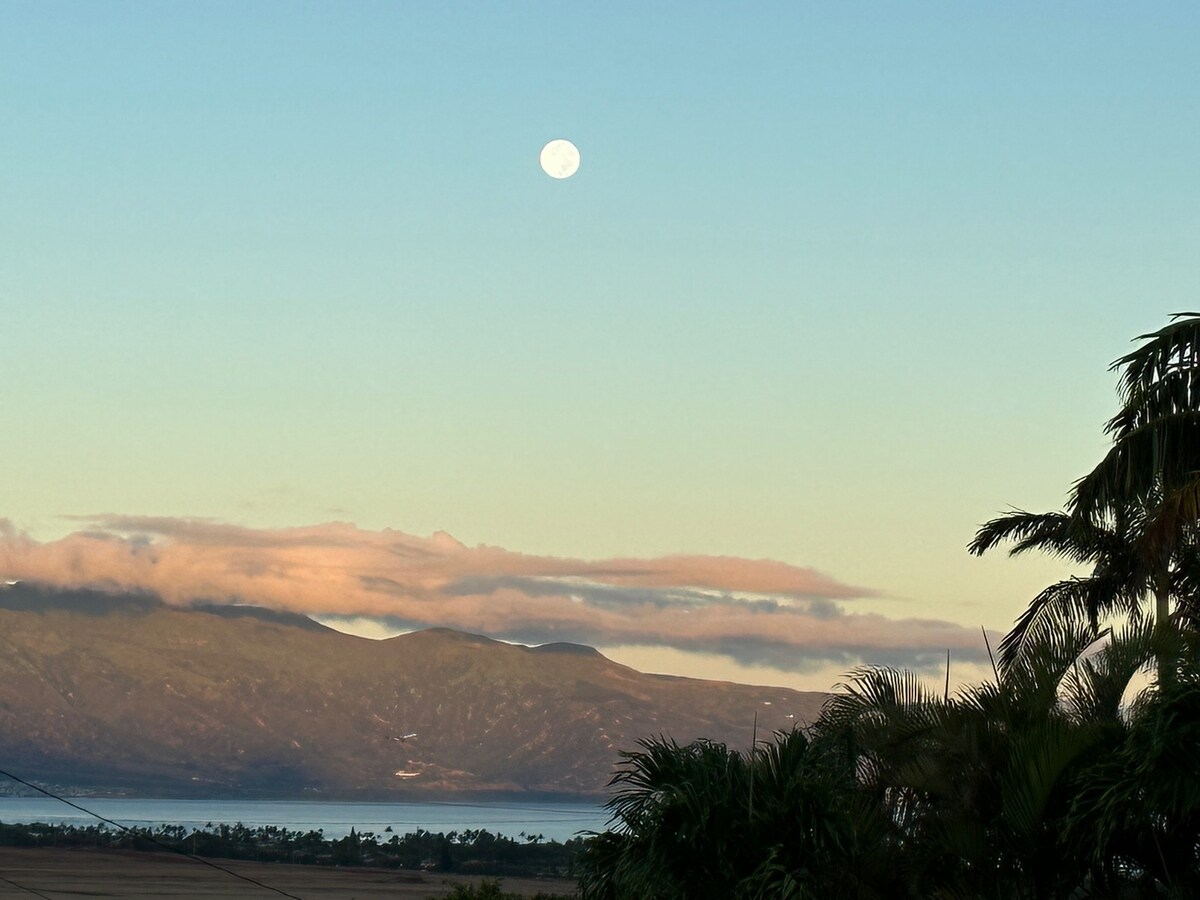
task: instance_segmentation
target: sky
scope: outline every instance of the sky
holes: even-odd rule
[[[217,598],[299,609],[365,634],[444,624],[517,641],[579,640],[644,670],[824,689],[861,662],[937,669],[951,648],[961,678],[986,671],[980,627],[1002,633],[1037,589],[1069,572],[1050,559],[971,558],[964,549],[980,523],[1011,508],[1053,510],[1106,450],[1103,422],[1117,409],[1112,361],[1174,312],[1200,308],[1200,8],[1193,4],[711,4],[77,3],[0,0],[0,410],[0,575],[156,589],[177,602]],[[575,177],[551,180],[537,166],[541,146],[555,137],[574,141],[583,159]]]

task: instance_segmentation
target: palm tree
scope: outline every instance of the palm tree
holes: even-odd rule
[[[581,883],[585,897],[606,900],[625,898],[990,897],[1006,900],[1076,897],[1200,897],[1200,787],[1195,758],[1200,728],[1200,314],[1186,312],[1112,365],[1121,371],[1121,410],[1106,426],[1114,446],[1095,469],[1075,484],[1064,511],[1042,514],[1015,511],[984,524],[969,547],[977,555],[1010,541],[1013,553],[1044,550],[1089,570],[1040,591],[1002,643],[995,681],[941,696],[924,688],[914,674],[879,667],[860,670],[828,704],[811,732],[780,735],[764,752],[745,755],[704,740],[684,747],[665,739],[643,742],[614,776],[613,829],[595,838],[583,855]],[[1127,704],[1133,678],[1156,658],[1159,681]],[[1113,616],[1127,620],[1117,633],[1102,627]]]
[[[581,887],[588,900],[704,898],[842,898],[994,898],[998,900],[1048,900],[1065,897],[1200,897],[1200,788],[1194,752],[1200,741],[1200,636],[1188,636],[1179,654],[1178,678],[1128,697],[1162,633],[1147,619],[1096,639],[1089,623],[1031,638],[1011,661],[998,663],[995,681],[944,694],[928,690],[913,673],[884,668],[862,668],[828,702],[810,731],[781,734],[749,756],[704,740],[684,747],[664,738],[643,742],[614,776],[613,829],[591,840],[581,860]]]
[[[1155,620],[1164,627],[1168,621],[1175,579],[1171,568],[1180,561],[1193,561],[1200,515],[1200,313],[1183,313],[1172,316],[1173,322],[1157,332],[1140,336],[1147,343],[1113,363],[1113,369],[1123,369],[1120,390],[1124,406],[1106,427],[1115,444],[1093,471],[1077,482],[1068,505],[1071,513],[1094,520],[1111,519],[1114,511],[1135,503],[1145,516],[1136,544],[1137,556],[1155,599]],[[1180,598],[1194,608],[1194,596]]]
[[[1038,514],[1016,511],[985,523],[968,548],[978,556],[1007,540],[1015,541],[1012,555],[1038,548],[1092,569],[1090,575],[1059,581],[1036,596],[1000,647],[1003,659],[1011,660],[1027,642],[1057,628],[1068,628],[1085,619],[1097,634],[1101,618],[1118,612],[1138,618],[1145,598],[1153,597],[1154,620],[1164,633],[1171,627],[1171,600],[1176,600],[1176,624],[1200,625],[1200,471],[1200,316],[1184,312],[1163,330],[1137,338],[1147,343],[1113,363],[1112,368],[1122,370],[1120,389],[1122,407],[1106,426],[1114,445],[1102,461],[1074,485],[1065,512]],[[1158,641],[1160,678],[1170,675],[1169,639]]]
[[[1200,896],[1200,785],[1194,750],[1200,743],[1200,640],[1193,634],[1181,636],[1176,656],[1179,664],[1176,677],[1141,693],[1120,715],[1121,736],[1110,752],[1089,768],[1073,801],[1066,828],[1069,843],[1086,848],[1096,883],[1117,895],[1122,885],[1138,885],[1138,896],[1187,898]],[[1108,663],[1109,669],[1131,671],[1145,654],[1145,645],[1160,637],[1153,629],[1143,627],[1140,632],[1114,642],[1109,654],[1120,661]],[[1115,689],[1111,686],[1103,703],[1110,709],[1116,707]],[[1115,687],[1119,677],[1110,680]]]
[[[1174,796],[1192,754],[1181,746],[1171,760],[1130,769],[1125,761],[1142,752],[1135,717],[1127,717],[1121,702],[1146,659],[1156,633],[1148,622],[1105,636],[1099,648],[1085,622],[1072,631],[1049,632],[1028,641],[1012,661],[997,666],[997,681],[969,687],[945,698],[923,686],[913,673],[884,668],[863,668],[829,701],[816,728],[826,737],[844,734],[858,751],[862,789],[876,800],[893,829],[888,838],[905,879],[904,894],[925,897],[1042,898],[1119,895],[1136,871],[1164,890],[1195,872],[1195,822],[1200,809],[1200,789],[1193,785],[1182,792],[1168,822],[1163,802],[1135,808],[1128,801],[1141,790],[1136,772],[1162,775],[1158,797]],[[1187,738],[1196,725],[1177,715],[1166,731],[1175,738]],[[1165,849],[1162,859],[1151,864],[1144,851],[1156,841]],[[1162,695],[1162,691],[1146,691],[1134,708]],[[1185,828],[1185,835],[1167,840],[1167,828]],[[1132,835],[1140,835],[1141,845],[1128,850]],[[1155,746],[1175,746],[1165,736]]]
[[[729,896],[747,849],[735,823],[745,821],[750,775],[744,759],[721,744],[703,741],[682,747],[667,738],[639,742],[643,750],[624,754],[624,762],[611,783],[621,787],[607,804],[618,826],[596,838],[581,861],[584,897],[612,900],[636,897],[659,900]]]
[[[1116,613],[1139,617],[1141,602],[1148,589],[1147,576],[1137,557],[1139,517],[1131,508],[1107,523],[1061,512],[1036,514],[1018,510],[983,524],[967,549],[978,556],[1006,541],[1014,542],[1009,554],[1015,556],[1034,550],[1047,552],[1073,564],[1092,567],[1088,576],[1073,577],[1051,584],[1036,595],[1001,642],[999,649],[1002,663],[1012,664],[1026,648],[1041,644],[1056,634],[1087,625],[1094,640],[1099,637],[1101,620]]]
[[[1092,515],[1121,505],[1128,498],[1167,498],[1182,488],[1195,485],[1200,461],[1200,313],[1180,313],[1172,316],[1172,323],[1158,331],[1137,337],[1147,343],[1112,363],[1111,370],[1123,370],[1120,381],[1121,409],[1105,428],[1115,443],[1102,462],[1075,485],[1070,506],[1073,510]]]
[[[591,839],[580,861],[582,895],[590,900],[664,900],[782,898],[805,900],[820,898],[879,898],[895,896],[895,892],[878,886],[893,874],[875,852],[884,821],[861,801],[852,760],[836,742],[817,742],[796,730],[779,734],[761,750],[748,756],[716,742],[700,741],[682,747],[666,737],[641,741],[641,750],[627,753],[612,783],[619,788],[607,805],[614,817],[610,830]]]

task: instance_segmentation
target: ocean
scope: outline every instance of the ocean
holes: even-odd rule
[[[257,826],[276,825],[294,831],[323,830],[327,838],[343,837],[352,830],[382,834],[389,826],[396,835],[423,829],[432,833],[481,829],[515,838],[522,834],[539,835],[548,840],[566,841],[581,831],[603,831],[609,816],[596,804],[560,802],[419,802],[393,803],[301,801],[268,801],[71,798],[74,803],[128,827],[155,827],[161,824],[181,825],[189,829],[219,824]],[[0,797],[0,823],[47,823],[86,826],[97,823],[97,819],[54,799]]]

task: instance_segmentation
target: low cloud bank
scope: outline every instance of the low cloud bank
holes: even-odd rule
[[[442,531],[426,539],[390,530],[372,532],[342,523],[283,529],[254,529],[203,520],[104,515],[80,519],[87,527],[54,542],[36,542],[0,519],[0,578],[35,580],[59,586],[149,590],[180,606],[199,601],[252,604],[306,614],[383,619],[399,627],[445,626],[530,643],[565,640],[595,645],[644,645],[723,655],[739,663],[799,672],[821,661],[852,666],[862,662],[928,668],[944,663],[947,648],[959,659],[982,659],[979,632],[946,621],[846,612],[842,603],[875,594],[874,590],[846,585],[818,571],[768,560],[682,555],[650,559],[579,560],[525,555],[490,546],[467,547]]]

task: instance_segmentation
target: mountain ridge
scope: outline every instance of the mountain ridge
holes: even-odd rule
[[[387,799],[452,794],[515,794],[595,796],[603,793],[621,751],[635,749],[637,739],[666,733],[682,743],[701,737],[749,747],[756,713],[762,734],[813,720],[825,694],[646,674],[613,662],[592,648],[563,642],[527,647],[447,629],[429,629],[378,641],[342,633],[301,616],[246,606],[174,607],[149,594],[119,595],[96,590],[60,590],[24,583],[0,588],[0,758],[34,778],[90,789],[141,795],[328,797]]]

